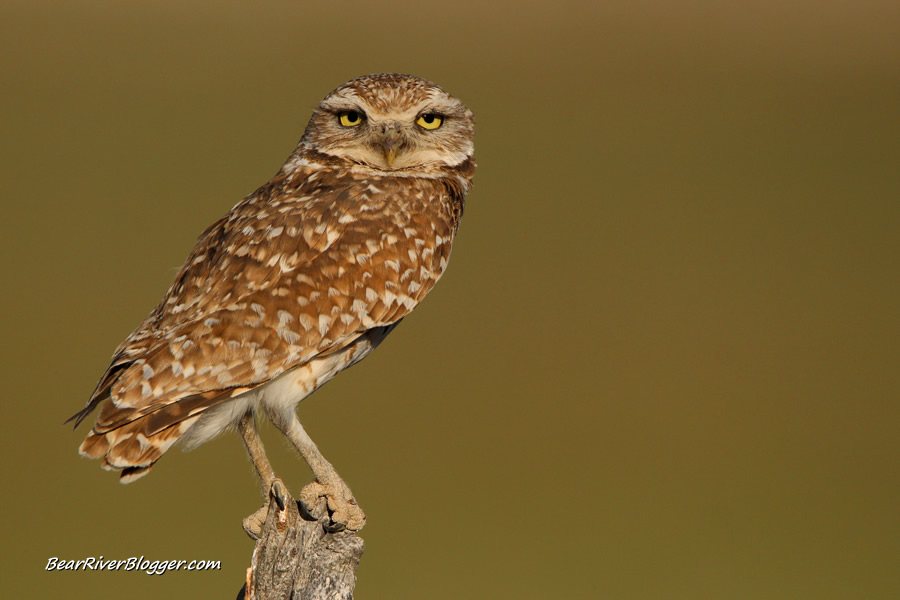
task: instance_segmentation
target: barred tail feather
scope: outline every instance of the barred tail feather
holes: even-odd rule
[[[223,395],[229,397],[231,393],[218,391],[188,397],[143,414],[131,408],[116,408],[111,400],[107,399],[96,424],[80,446],[79,453],[85,457],[103,460],[101,465],[105,470],[120,471],[120,482],[124,484],[134,481],[147,474],[166,451],[180,439],[208,409],[217,403]]]

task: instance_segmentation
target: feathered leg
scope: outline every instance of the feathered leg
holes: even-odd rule
[[[268,411],[269,416],[275,426],[288,438],[310,467],[316,480],[304,487],[300,494],[300,500],[310,508],[315,505],[319,497],[325,497],[331,513],[332,526],[328,528],[331,532],[346,529],[356,531],[362,529],[367,518],[357,503],[350,489],[333,467],[324,457],[302,426],[293,409],[283,412]]]
[[[252,412],[248,411],[241,418],[237,427],[260,481],[263,500],[263,506],[253,514],[244,519],[242,524],[245,531],[252,539],[259,539],[266,518],[268,506],[268,496],[271,490],[282,509],[284,508],[284,490],[282,482],[275,475],[267,456],[261,439],[256,428]]]

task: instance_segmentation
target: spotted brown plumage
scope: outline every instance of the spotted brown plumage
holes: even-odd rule
[[[389,74],[362,77],[336,89],[316,108],[300,144],[273,179],[249,196],[204,232],[159,305],[121,345],[84,410],[74,416],[77,425],[99,406],[99,416],[79,452],[102,461],[104,468],[120,471],[124,483],[145,475],[166,450],[181,438],[189,448],[208,440],[249,413],[266,412],[288,434],[295,404],[344,368],[362,359],[422,300],[445,271],[474,170],[471,112],[435,85],[413,76]],[[415,124],[421,114],[440,114],[444,123],[432,132]],[[338,116],[349,110],[359,111],[360,125],[343,127]],[[311,464],[318,479],[329,479]]]

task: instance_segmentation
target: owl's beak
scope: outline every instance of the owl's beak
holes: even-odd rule
[[[397,151],[397,147],[386,147],[384,153],[385,159],[389,167],[393,167],[396,157]]]

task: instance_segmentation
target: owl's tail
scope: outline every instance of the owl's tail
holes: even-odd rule
[[[124,484],[132,482],[147,474],[166,451],[180,439],[203,414],[207,409],[218,402],[224,392],[214,391],[187,397],[150,411],[116,407],[110,398],[105,399],[96,423],[79,448],[79,453],[85,457],[102,460],[102,468],[112,471],[120,471],[120,482]]]

